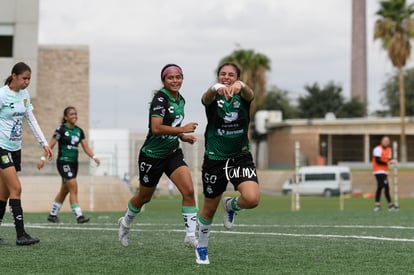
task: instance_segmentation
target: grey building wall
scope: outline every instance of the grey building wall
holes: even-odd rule
[[[22,61],[28,64],[32,68],[31,85],[31,96],[36,98],[37,90],[37,82],[38,50],[38,34],[39,0],[0,0],[0,27],[11,28],[14,34],[13,45],[13,57],[0,57],[0,76],[1,84],[3,84],[5,78],[9,76],[13,65],[18,62]]]
[[[75,107],[78,112],[78,120],[77,125],[84,130],[88,141],[89,133],[89,63],[89,48],[86,46],[51,46],[39,46],[38,58],[39,61],[37,74],[38,74],[37,96],[31,100],[34,107],[34,113],[47,140],[50,140],[55,129],[61,122],[64,108],[70,105]],[[30,165],[38,160],[42,150],[33,136],[29,128],[24,123],[24,127],[22,159]],[[88,161],[87,155],[82,152],[80,154],[80,161]],[[28,89],[31,91],[33,85],[32,82]]]

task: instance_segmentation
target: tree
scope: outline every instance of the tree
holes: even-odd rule
[[[235,51],[221,60],[220,63],[221,64],[225,62],[233,62],[239,66],[241,70],[241,80],[254,90],[256,94],[251,111],[253,114],[256,110],[256,106],[261,105],[266,91],[266,73],[270,68],[270,60],[265,54],[257,53],[253,50],[246,50],[240,49]]]
[[[398,72],[388,77],[380,92],[384,95],[381,98],[381,103],[387,107],[386,110],[381,110],[376,112],[381,116],[396,116],[400,113],[399,102],[399,74]],[[404,70],[404,87],[408,87],[405,92],[405,96],[406,116],[414,116],[414,68]]]
[[[341,118],[343,118],[364,117],[366,113],[366,104],[362,102],[361,102],[360,98],[356,97],[352,97],[350,101],[344,103],[337,112],[336,117]]]
[[[380,8],[375,14],[380,17],[375,23],[374,30],[374,39],[380,39],[382,42],[382,47],[388,52],[388,56],[394,67],[397,68],[399,75],[399,98],[401,125],[400,143],[401,153],[401,161],[406,163],[407,159],[406,145],[405,124],[405,112],[406,108],[405,103],[405,93],[403,67],[405,66],[406,62],[410,55],[411,49],[411,44],[410,39],[414,38],[414,22],[412,15],[414,12],[414,3],[407,6],[406,1],[404,0],[390,0],[386,1],[380,1]]]
[[[272,86],[270,90],[266,94],[262,103],[262,104],[257,107],[258,110],[278,110],[282,112],[284,120],[285,119],[293,118],[297,117],[297,111],[295,107],[291,105],[291,101],[288,95],[289,93],[288,91],[282,90],[275,86]]]
[[[310,85],[305,86],[305,89],[308,93],[308,95],[298,97],[298,113],[300,118],[321,118],[325,117],[326,113],[334,113],[336,117],[342,118],[353,117],[364,117],[366,108],[365,104],[355,97],[348,102],[347,103],[342,94],[342,87],[332,82],[330,82],[322,88],[316,83],[310,86]]]

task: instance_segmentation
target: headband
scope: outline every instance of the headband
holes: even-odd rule
[[[161,79],[164,80],[165,76],[175,71],[176,72],[180,74],[181,75],[183,75],[182,69],[179,67],[175,65],[173,65],[168,67],[163,70],[161,75]]]

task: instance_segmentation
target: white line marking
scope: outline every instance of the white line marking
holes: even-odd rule
[[[397,238],[377,236],[359,235],[349,235],[327,234],[307,234],[291,233],[269,232],[246,232],[238,231],[216,230],[211,230],[212,233],[228,234],[249,235],[274,236],[296,237],[307,238],[333,238],[354,239],[358,239],[380,241],[407,242],[414,242],[414,239],[404,238]],[[118,231],[117,223],[103,224],[91,224],[80,226],[69,226],[44,223],[40,224],[28,223],[24,227],[41,229],[62,230],[74,230],[97,231]],[[237,227],[258,227],[300,228],[307,228],[311,227],[316,228],[340,228],[383,229],[413,229],[413,227],[395,226],[374,226],[352,225],[276,225],[237,225]],[[157,229],[153,229],[131,228],[131,232],[179,232],[181,233],[186,231],[183,229],[159,229],[160,224],[137,224],[136,227],[149,226],[157,226]],[[183,226],[178,224],[164,224],[163,227],[178,226]],[[14,224],[6,223],[1,226],[14,227]],[[102,225],[112,226],[114,227],[101,227]],[[216,224],[219,226],[224,226],[221,224]]]
[[[291,225],[285,224],[237,224],[233,227],[246,227],[269,228],[339,228],[362,229],[393,229],[410,230],[414,230],[414,226],[405,226],[383,225],[316,225],[308,224],[310,225],[300,224],[295,224]],[[25,224],[25,226],[38,225],[42,225],[56,227],[61,227],[62,225],[66,225],[81,226],[74,223],[67,223],[53,224],[49,222],[45,223],[29,223],[29,222]],[[154,226],[158,227],[161,226],[180,227],[184,224],[169,224],[147,223],[137,223],[137,226],[151,227]],[[84,225],[86,226],[113,226],[118,224],[115,220],[113,223],[93,223],[90,222]],[[2,223],[2,226],[14,226],[14,224],[8,223]],[[213,227],[221,227],[224,225],[219,223],[220,224],[212,224]]]

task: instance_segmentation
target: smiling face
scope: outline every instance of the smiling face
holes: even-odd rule
[[[235,67],[231,65],[224,65],[220,70],[218,74],[218,82],[227,86],[231,86],[234,82],[238,80],[238,77],[237,72]]]
[[[72,108],[68,108],[65,113],[64,118],[67,124],[71,126],[75,125],[77,121],[78,117],[77,118],[77,113],[76,109]]]
[[[173,93],[178,93],[181,87],[183,80],[183,76],[177,71],[171,71],[171,73],[169,73],[164,77],[163,82],[165,88],[169,91]]]

